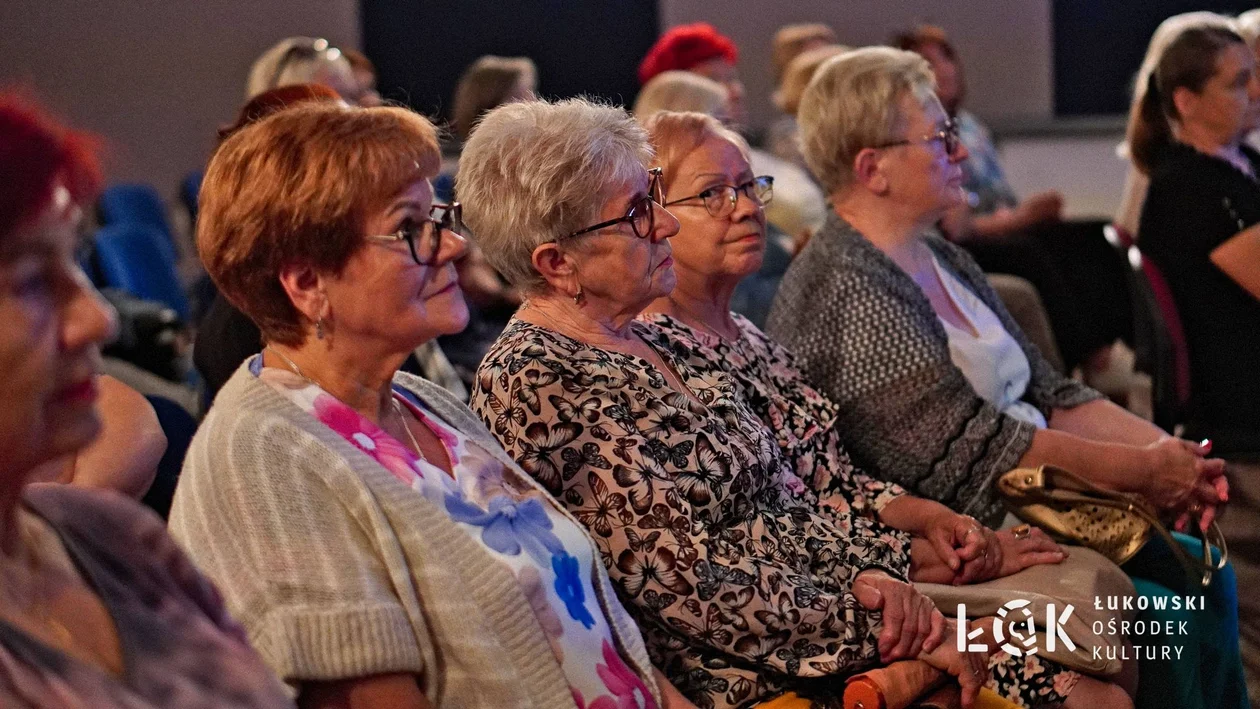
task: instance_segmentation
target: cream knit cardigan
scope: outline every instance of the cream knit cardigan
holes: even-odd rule
[[[400,672],[415,673],[434,707],[574,708],[567,679],[513,574],[442,511],[349,443],[251,374],[246,361],[222,389],[191,443],[173,504],[169,528],[200,568],[220,586],[228,605],[270,667],[289,684]],[[519,481],[533,487],[574,525],[580,525],[508,457],[469,410],[448,393],[424,380],[399,372],[394,382],[414,393],[427,408],[497,457]],[[596,593],[624,658],[655,695],[657,688],[639,631],[614,594],[597,551],[592,544]]]

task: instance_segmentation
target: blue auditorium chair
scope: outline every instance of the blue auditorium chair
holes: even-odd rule
[[[195,225],[198,211],[198,197],[204,173],[200,169],[186,175],[181,182],[179,192],[180,198],[188,213],[191,224]]]
[[[155,189],[147,184],[114,184],[104,189],[98,201],[98,219],[101,226],[111,226],[124,224],[137,224],[148,225],[158,230],[164,238],[163,248],[168,252],[172,262],[177,262],[178,254],[174,238],[174,233],[166,214],[164,203]]]
[[[190,306],[177,274],[175,263],[169,242],[159,229],[150,225],[134,223],[120,223],[102,227],[95,236],[95,254],[103,285],[120,289],[143,299],[160,302],[169,306],[187,323],[190,315]]]

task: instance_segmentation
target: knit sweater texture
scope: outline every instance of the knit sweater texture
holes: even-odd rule
[[[1036,427],[1003,414],[975,393],[963,373],[951,362],[947,334],[922,290],[892,260],[835,213],[793,262],[782,282],[767,323],[767,333],[796,354],[810,379],[840,407],[839,428],[855,461],[869,472],[994,526],[1005,514],[995,484],[997,477],[1015,466],[1031,445]],[[934,234],[923,237],[935,256],[995,313],[1029,359],[1031,379],[1023,398],[1049,417],[1054,408],[1070,408],[1101,397],[1100,393],[1057,373],[1015,323],[978,266],[964,251]]]
[[[333,431],[251,374],[245,362],[227,383],[192,441],[172,509],[170,528],[201,569],[218,583],[232,612],[247,629],[252,642],[272,669],[295,689],[304,681],[346,679],[386,673],[414,673],[434,707],[479,707],[554,708],[576,706],[566,678],[515,576],[441,510]],[[477,442],[577,526],[577,522],[523,472],[465,406],[435,384],[401,372],[394,383],[412,392],[433,413]],[[623,658],[654,692],[656,685],[639,631],[616,598],[597,554],[593,551],[596,591]]]

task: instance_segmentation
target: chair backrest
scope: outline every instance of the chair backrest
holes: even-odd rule
[[[1119,227],[1111,225],[1104,228],[1104,236],[1128,261],[1130,268],[1128,280],[1134,311],[1134,342],[1138,368],[1149,373],[1153,382],[1152,400],[1155,422],[1170,431],[1181,421],[1190,393],[1190,375],[1188,350],[1182,324],[1166,281],[1157,266],[1142,254],[1133,237]]]
[[[195,225],[198,212],[198,197],[204,173],[199,169],[186,175],[180,183],[180,199],[188,213],[191,224]]]
[[[177,261],[174,233],[166,214],[164,203],[155,189],[147,184],[115,184],[104,189],[98,201],[98,216],[101,226],[110,226],[124,224],[139,224],[148,225],[158,230],[165,238],[165,247],[169,252],[173,261]]]
[[[168,517],[174,493],[185,456],[197,427],[196,419],[176,403],[164,397],[153,395],[146,396],[154,410],[167,440],[167,447],[159,463],[153,483],[141,501],[156,512],[164,519]]]
[[[187,323],[190,313],[189,302],[178,277],[169,242],[157,228],[145,224],[125,223],[102,227],[95,236],[96,261],[105,286],[118,288],[143,299],[161,302],[172,308]]]

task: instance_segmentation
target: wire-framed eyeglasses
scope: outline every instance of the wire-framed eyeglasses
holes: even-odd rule
[[[648,170],[649,182],[647,194],[632,204],[626,214],[621,217],[586,227],[569,234],[561,238],[571,238],[626,222],[630,223],[633,232],[636,237],[642,239],[649,239],[655,230],[655,212],[654,205],[663,207],[663,196],[660,184],[662,168],[656,167]]]
[[[919,142],[926,143],[941,142],[945,150],[947,156],[953,156],[961,145],[959,123],[954,118],[947,118],[944,122],[942,128],[934,133],[923,136],[918,140],[905,139],[884,143],[873,147],[877,149],[909,145]]]
[[[705,208],[713,218],[724,218],[730,215],[734,210],[741,192],[760,207],[772,202],[774,177],[765,175],[755,177],[739,185],[720,184],[709,188],[695,195],[678,199],[665,203],[666,207],[698,199],[702,201]]]
[[[466,228],[462,221],[462,207],[458,201],[447,204],[433,203],[428,218],[416,220],[409,217],[404,220],[398,231],[387,235],[371,235],[366,238],[370,241],[389,244],[405,241],[416,264],[426,266],[433,265],[440,250],[443,230],[451,231],[466,236]]]

